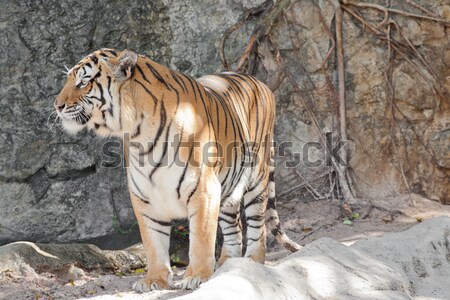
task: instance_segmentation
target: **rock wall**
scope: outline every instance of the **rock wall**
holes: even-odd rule
[[[433,78],[412,54],[412,50],[406,50],[406,57],[419,67],[414,67],[398,53],[389,54],[387,43],[377,37],[359,22],[345,13],[343,20],[344,52],[346,76],[347,124],[350,170],[359,196],[373,198],[391,196],[399,193],[412,192],[443,203],[450,203],[450,51],[450,37],[446,26],[433,21],[410,18],[397,14],[390,15],[399,25],[402,31],[433,70],[440,85],[440,97],[433,89]],[[294,145],[280,161],[278,182],[284,187],[279,194],[288,200],[293,198],[316,199],[321,196],[308,191],[307,181],[325,196],[333,179],[326,175],[332,170],[323,157],[324,151],[313,147],[309,153],[311,162],[322,157],[323,163],[318,166],[309,167],[304,163],[295,168],[285,168],[285,161],[293,161],[296,152],[305,155],[305,143],[319,140],[317,132],[301,98],[307,102],[314,112],[323,132],[330,132],[339,124],[331,117],[336,106],[322,69],[322,64],[332,44],[321,22],[321,15],[332,36],[335,31],[334,13],[337,1],[296,1],[286,14],[286,18],[275,26],[272,42],[278,49],[282,60],[297,82],[300,92],[295,90],[286,78],[278,90],[278,114],[276,132],[277,142],[292,141]],[[421,6],[433,12],[441,19],[450,20],[450,6],[447,0],[435,1],[415,1]],[[363,17],[375,27],[381,23],[384,16],[381,12],[371,9],[359,10]],[[326,73],[337,87],[334,54],[325,66]],[[400,4],[396,2],[392,8],[418,14],[424,13],[407,3]],[[273,67],[274,52],[262,57],[263,64]],[[391,56],[392,80],[387,81],[389,55]],[[407,44],[397,32],[392,37]],[[365,1],[385,5],[386,1]],[[266,75],[267,81],[276,76],[270,73]],[[284,72],[279,68],[271,68],[272,72]]]
[[[106,47],[121,49],[130,48],[146,55],[159,62],[196,75],[206,72],[218,72],[220,68],[216,45],[222,30],[235,22],[246,6],[251,7],[256,4],[249,1],[235,4],[224,1],[210,1],[205,15],[205,2],[165,1],[82,1],[18,1],[6,0],[0,2],[0,66],[1,85],[0,90],[0,245],[17,240],[52,242],[88,241],[107,248],[119,248],[140,238],[128,194],[124,168],[105,167],[102,149],[105,143],[114,141],[95,138],[89,133],[77,136],[69,136],[54,124],[53,101],[65,81],[65,66],[70,68],[86,55],[99,48]]]
[[[236,22],[245,9],[260,4],[260,0],[236,1],[176,1],[172,0],[130,1],[58,1],[5,0],[0,3],[0,177],[0,244],[18,240],[45,242],[89,241],[108,248],[120,247],[138,238],[135,220],[128,197],[124,168],[105,167],[102,146],[115,141],[98,139],[87,133],[77,136],[68,136],[54,123],[52,102],[64,82],[64,66],[71,67],[85,55],[101,47],[132,48],[162,63],[195,76],[222,70],[217,46],[222,32]],[[400,59],[395,60],[393,78],[398,127],[395,133],[398,151],[394,151],[390,136],[389,104],[386,92],[388,88],[384,75],[387,53],[386,47],[347,16],[344,20],[345,55],[347,75],[348,121],[351,155],[350,163],[360,195],[365,197],[398,194],[409,190],[443,202],[450,201],[449,180],[450,159],[449,98],[439,99],[417,72]],[[316,86],[317,92],[309,96],[324,129],[332,129],[330,98],[320,66],[330,46],[328,36],[321,26],[319,17],[311,1],[298,1],[274,29],[273,40],[303,89],[307,91]],[[286,200],[305,201],[311,197],[304,188],[304,181],[320,177],[323,181],[314,181],[319,190],[326,190],[328,167],[308,168],[301,164],[295,168],[286,168],[282,163],[296,152],[300,152],[305,142],[319,140],[299,96],[285,79],[278,90],[278,115],[276,133],[278,141],[294,141],[294,148],[287,150],[288,158],[280,158],[277,176],[279,194]],[[425,54],[449,93],[450,84],[450,41],[446,28],[433,22],[399,18],[398,20],[421,53]],[[254,24],[251,22],[230,39],[226,52],[231,59],[241,53]],[[444,18],[450,19],[450,6],[444,1],[418,1]],[[333,1],[317,1],[327,25],[333,25],[334,6]],[[312,151],[313,157],[321,158],[324,151]],[[328,71],[332,79],[335,75],[332,61]],[[298,44],[292,45],[291,34],[297,36]],[[267,75],[262,71],[256,75],[267,81]]]
[[[0,3],[1,44],[0,73],[2,82],[0,90],[0,244],[16,240],[48,241],[61,242],[95,239],[115,234],[117,244],[131,237],[116,234],[134,228],[135,220],[129,200],[123,168],[112,169],[99,166],[103,157],[101,151],[105,140],[93,139],[89,133],[78,136],[68,136],[54,124],[53,101],[65,81],[64,66],[72,67],[85,55],[100,47],[133,48],[147,54],[164,63],[169,63],[171,53],[170,44],[171,34],[166,5],[160,1],[102,1],[6,1]],[[105,245],[107,238],[98,243]]]

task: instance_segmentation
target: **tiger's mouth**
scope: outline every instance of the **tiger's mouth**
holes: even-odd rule
[[[66,131],[73,133],[77,133],[84,128],[91,118],[91,113],[87,112],[83,105],[77,104],[69,106],[64,105],[56,108],[57,113],[61,119],[62,124]]]

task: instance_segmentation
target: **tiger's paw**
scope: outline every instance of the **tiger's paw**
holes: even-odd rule
[[[170,280],[164,280],[162,279],[148,278],[147,277],[142,279],[135,282],[132,287],[135,291],[140,293],[154,291],[154,290],[158,290],[169,289],[171,286],[170,282],[172,281]]]
[[[188,276],[189,277],[185,277],[179,285],[178,287],[181,289],[189,290],[193,290],[198,288],[200,285],[208,280],[207,278],[203,278],[199,276],[198,277],[194,277]]]

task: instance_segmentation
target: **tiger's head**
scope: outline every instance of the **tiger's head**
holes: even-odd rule
[[[111,49],[102,49],[92,53],[81,60],[78,64],[68,71],[66,83],[56,98],[54,104],[57,114],[61,119],[63,128],[68,132],[74,134],[85,128],[96,130],[101,135],[112,135],[119,134],[121,125],[120,114],[120,89],[128,80],[132,76],[134,67],[138,59],[138,55],[133,51],[129,50],[125,50],[121,52]]]

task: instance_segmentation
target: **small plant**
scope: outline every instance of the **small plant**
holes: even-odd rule
[[[360,219],[360,214],[358,212],[354,212],[351,217],[348,217],[344,218],[342,223],[345,225],[353,225],[353,221],[356,220]]]
[[[182,225],[172,226],[172,234],[174,237],[178,237],[187,238],[189,237],[189,227]]]
[[[348,218],[344,218],[343,222],[341,222],[345,225],[351,225],[354,223]]]
[[[351,218],[354,220],[356,220],[360,218],[360,214],[358,212],[354,212],[356,213],[353,213]]]
[[[145,269],[143,268],[139,268],[135,270],[134,273],[136,275],[143,275],[145,273]]]

